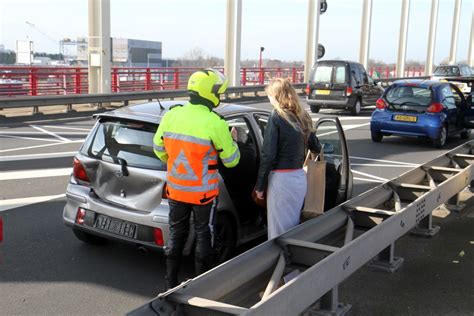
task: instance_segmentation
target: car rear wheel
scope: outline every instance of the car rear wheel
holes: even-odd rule
[[[216,231],[216,242],[215,249],[217,253],[218,262],[220,263],[225,261],[231,258],[235,249],[236,245],[237,237],[236,239],[237,234],[234,223],[229,215],[225,214],[219,214],[219,212],[217,216]]]
[[[102,237],[96,236],[78,229],[73,229],[73,232],[76,237],[83,242],[88,244],[95,245],[102,245],[106,243],[107,239]]]
[[[361,100],[359,99],[358,98],[354,104],[354,105],[351,109],[351,114],[356,116],[360,114],[361,110]]]
[[[310,105],[310,109],[312,113],[318,113],[320,111],[320,107],[314,105]]]
[[[447,131],[446,126],[443,126],[439,134],[438,138],[434,139],[433,140],[433,144],[435,148],[442,148],[446,143],[447,135]]]
[[[381,142],[383,138],[383,134],[379,132],[372,132],[371,134],[371,138],[373,142]]]
[[[471,135],[471,129],[466,129],[466,130],[460,133],[461,138],[464,139],[469,139]]]

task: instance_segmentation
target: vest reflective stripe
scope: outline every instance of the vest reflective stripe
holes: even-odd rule
[[[165,152],[165,150],[164,146],[159,146],[154,143],[153,146],[154,150],[155,150],[159,152]]]
[[[229,163],[233,161],[234,160],[239,157],[240,153],[237,149],[230,157],[223,159],[221,159],[223,163]]]
[[[189,186],[181,185],[170,182],[169,181],[166,185],[176,190],[182,191],[193,192],[205,193],[209,191],[216,190],[218,187],[218,183],[208,184],[210,185],[194,186]]]
[[[166,132],[163,134],[163,138],[167,138],[172,139],[185,141],[197,144],[206,145],[212,145],[212,144],[211,140],[207,139],[200,138],[188,135],[170,132]]]

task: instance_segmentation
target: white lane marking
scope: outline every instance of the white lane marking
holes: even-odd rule
[[[339,117],[339,120],[342,121],[361,120],[370,120],[370,117]]]
[[[399,165],[381,164],[363,164],[351,163],[351,166],[358,166],[375,167],[386,167],[403,168],[413,168],[413,166],[409,165]]]
[[[354,156],[350,156],[351,159],[365,160],[370,161],[380,162],[393,164],[397,164],[409,166],[413,167],[417,167],[420,165],[411,163],[395,161],[387,160],[376,159],[368,158]]]
[[[363,178],[355,177],[352,179],[356,180],[369,182],[378,183],[383,183],[386,181],[377,180],[373,179],[369,179]]]
[[[53,141],[55,142],[54,144],[50,144],[38,145],[24,147],[8,149],[4,150],[0,150],[0,153],[5,152],[17,151],[29,149],[39,148],[52,146],[65,145],[73,143],[81,143],[85,140],[83,139],[79,140],[78,140],[67,142],[63,142]],[[37,138],[33,138],[31,139],[35,139]],[[51,141],[53,140],[48,140]]]
[[[26,135],[24,134],[31,135],[42,135],[46,134],[44,132],[24,131],[4,131],[0,130],[0,135]],[[66,135],[88,135],[88,132],[61,132],[57,134]]]
[[[8,135],[2,135],[0,132],[0,137],[7,138],[25,139],[31,140],[44,141],[48,142],[63,143],[55,139],[47,139],[31,137],[18,136]]]
[[[39,154],[34,154],[16,155],[4,156],[0,156],[0,162],[6,161],[29,160],[38,159],[51,158],[70,157],[75,156],[76,153],[77,155],[77,151],[72,151],[70,152],[49,153]]]
[[[42,125],[41,127],[57,129],[62,129],[73,130],[86,131],[90,131],[90,129],[81,128],[73,127],[57,126],[46,125]]]
[[[60,195],[43,196],[33,197],[12,199],[0,200],[0,212],[24,206],[47,201],[59,198],[65,197],[65,194],[58,194]]]
[[[359,128],[357,127],[368,125],[364,123],[365,124],[350,124],[342,125],[342,126],[344,130],[348,129]],[[334,126],[322,126],[318,127],[318,130],[336,130],[336,125],[332,125]]]
[[[365,124],[351,125],[351,127],[345,128],[344,124],[343,127],[342,125],[344,131],[353,129],[369,125],[371,123],[363,123]],[[337,131],[331,131],[333,132],[329,132],[321,134],[317,134],[317,137],[325,136],[333,134],[339,132]],[[348,126],[347,124],[346,126]]]
[[[370,117],[340,117],[338,116],[339,121],[344,121],[361,120],[370,120]],[[317,119],[330,118],[334,116],[312,116],[313,119]],[[313,113],[311,113],[309,114],[312,115],[317,115]]]
[[[46,134],[50,135],[63,141],[70,141],[69,139],[65,138],[54,133],[50,131],[44,129],[35,125],[31,125],[29,126],[40,131]]]
[[[59,168],[55,169],[44,169],[15,171],[7,172],[0,172],[0,180],[9,180],[30,179],[34,178],[53,177],[70,175],[72,171],[72,168]]]
[[[381,177],[376,176],[366,173],[355,170],[352,170],[351,168],[352,173],[353,173],[364,176],[368,177],[372,179],[378,180],[384,182],[389,180]]]
[[[48,122],[67,121],[89,121],[93,122],[95,121],[91,114],[90,116],[85,116],[79,117],[81,116],[76,117],[66,118],[58,118],[47,120],[39,120],[25,121],[25,123],[41,123]]]

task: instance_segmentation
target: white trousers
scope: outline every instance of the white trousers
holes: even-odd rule
[[[268,179],[267,198],[268,234],[268,239],[272,239],[280,235],[295,226],[299,224],[301,211],[306,193],[307,187],[307,179],[306,174],[303,169],[296,169],[293,171],[271,171]]]

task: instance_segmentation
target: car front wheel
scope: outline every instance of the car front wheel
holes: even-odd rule
[[[373,142],[381,142],[383,138],[383,134],[379,132],[372,132],[371,134],[371,138]]]
[[[443,126],[439,134],[438,138],[434,139],[433,140],[433,144],[435,148],[442,148],[446,143],[447,135],[447,131],[446,126]]]
[[[102,245],[106,243],[107,239],[102,237],[96,236],[78,229],[73,229],[73,232],[76,237],[83,242],[88,244],[95,245]]]
[[[320,107],[314,105],[310,105],[310,109],[312,113],[318,113],[320,111]]]

